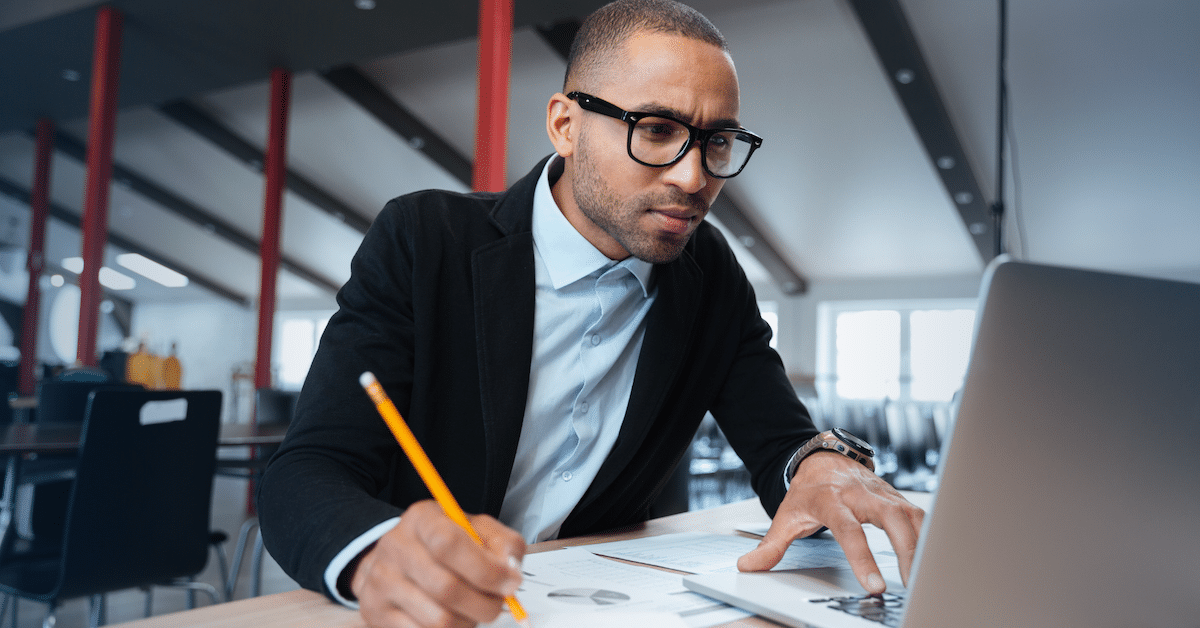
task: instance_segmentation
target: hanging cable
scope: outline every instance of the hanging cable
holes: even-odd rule
[[[995,199],[991,207],[994,224],[994,249],[997,255],[1005,253],[1005,245],[1003,235],[1003,224],[1005,207],[1004,200],[1005,185],[1004,178],[1006,167],[1006,151],[1005,132],[1007,97],[1007,0],[998,0],[999,8],[998,49],[998,69],[997,73],[998,87],[997,110],[997,147]]]

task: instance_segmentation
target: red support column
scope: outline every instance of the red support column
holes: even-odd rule
[[[107,237],[109,192],[111,179],[119,78],[122,14],[112,7],[106,6],[99,9],[97,16],[94,48],[86,161],[87,171],[82,222],[84,267],[79,279],[81,296],[78,339],[77,360],[86,366],[95,366],[101,292],[98,277]]]
[[[506,153],[508,94],[510,78],[511,50],[513,23],[513,0],[480,0],[479,27],[479,74],[475,154],[472,186],[477,191],[503,191],[506,186]]]
[[[19,395],[30,396],[35,394],[37,358],[37,341],[40,312],[40,280],[44,265],[45,234],[49,207],[49,188],[55,126],[53,121],[46,117],[37,121],[34,177],[31,194],[30,244],[27,259],[29,281],[23,315],[18,385]]]
[[[278,68],[272,71],[271,84],[269,134],[264,166],[265,186],[263,228],[260,250],[261,266],[257,348],[255,370],[255,389],[271,387],[271,368],[273,329],[276,300],[276,282],[280,260],[280,231],[283,194],[286,181],[286,138],[291,86],[291,72]]]

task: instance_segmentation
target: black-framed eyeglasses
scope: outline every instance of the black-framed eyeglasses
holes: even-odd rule
[[[701,129],[671,117],[660,114],[626,111],[604,100],[582,92],[575,91],[567,94],[567,98],[574,99],[583,109],[627,122],[629,129],[627,147],[629,156],[638,163],[653,167],[671,166],[681,160],[695,142],[701,146],[701,161],[706,172],[716,178],[731,178],[740,173],[754,152],[762,143],[762,138],[744,129],[727,128]]]

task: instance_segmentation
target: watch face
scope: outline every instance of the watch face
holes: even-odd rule
[[[839,439],[868,456],[873,458],[874,452],[873,448],[869,444],[845,430],[841,428],[835,428],[831,431]]]

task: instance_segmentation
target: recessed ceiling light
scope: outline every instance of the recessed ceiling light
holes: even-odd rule
[[[363,10],[371,10],[375,8],[376,4],[375,0],[355,0],[355,5],[358,9]]]
[[[98,274],[99,283],[103,286],[113,290],[128,290],[136,287],[136,281],[132,278],[119,272],[107,267],[101,267]],[[62,263],[63,268],[76,274],[81,274],[84,268],[84,261],[81,257],[63,258]]]
[[[118,264],[154,281],[166,287],[183,287],[188,285],[189,281],[188,277],[139,254],[133,253],[116,255],[116,260]]]
[[[64,277],[59,274],[55,274],[50,277],[50,284],[55,287],[61,287],[64,285],[65,281]]]
[[[129,290],[136,287],[136,282],[133,278],[107,267],[101,267],[99,271],[99,283],[103,286],[113,290]]]

